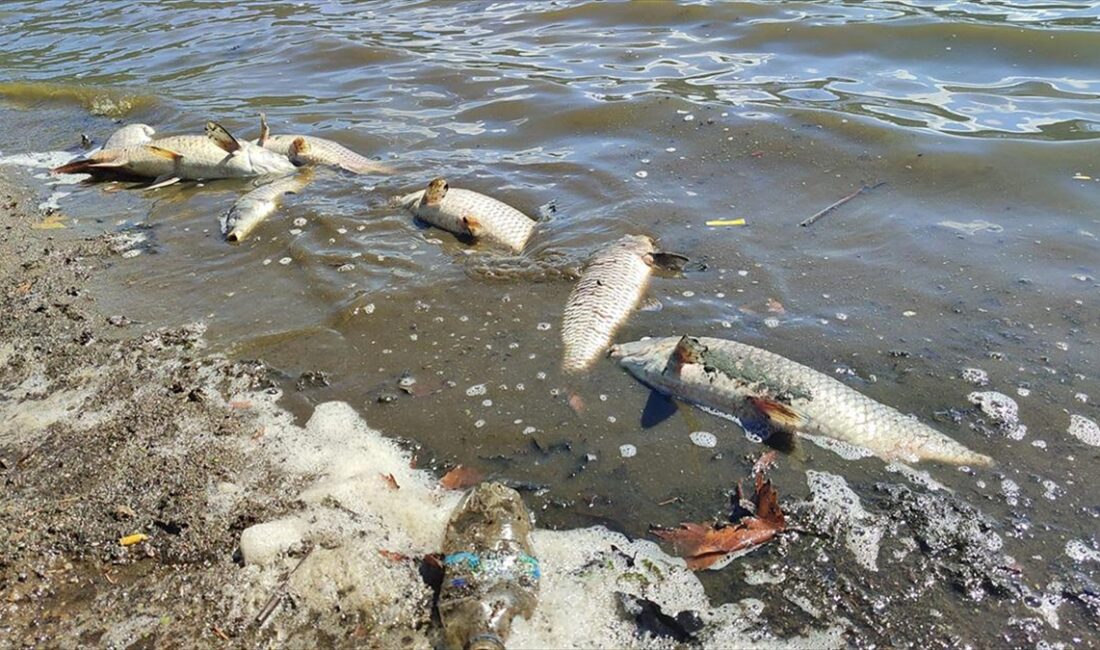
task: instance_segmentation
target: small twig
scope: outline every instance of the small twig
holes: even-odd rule
[[[225,641],[231,641],[230,637],[216,625],[212,625],[212,630],[217,636]]]
[[[855,191],[837,201],[804,220],[799,225],[803,227],[809,226],[825,215],[855,198],[861,194],[875,189],[887,183],[884,181],[871,186],[864,185]]]
[[[287,575],[280,586],[276,590],[256,617],[255,622],[257,627],[262,627],[272,615],[286,593],[290,577],[298,570],[313,551],[315,547],[311,547],[296,565]]]
[[[108,570],[103,573],[103,577],[112,585],[113,585],[117,584],[117,580],[113,579],[111,575],[111,572]]]
[[[682,502],[681,498],[677,496],[672,497],[657,503],[658,506],[663,506],[668,505],[673,503]]]

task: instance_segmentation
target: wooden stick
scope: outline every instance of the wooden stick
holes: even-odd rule
[[[822,217],[865,192],[867,192],[886,184],[886,182],[879,182],[872,186],[865,185],[823,209],[798,224],[803,227],[810,226]]]
[[[287,575],[281,584],[271,596],[255,619],[255,623],[257,627],[262,627],[271,616],[281,601],[287,590],[290,577],[296,572],[311,554],[315,547],[311,547],[296,565]]]

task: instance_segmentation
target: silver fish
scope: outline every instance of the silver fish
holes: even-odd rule
[[[443,541],[444,578],[439,595],[438,606],[446,640],[450,647],[465,650],[503,650],[515,616],[529,618],[536,607],[540,572],[538,560],[533,556],[530,540],[532,520],[518,492],[498,483],[482,483],[470,490],[457,507],[448,524]]]
[[[410,211],[418,218],[427,223],[456,234],[505,246],[516,252],[522,252],[537,223],[525,214],[498,200],[474,191],[450,187],[444,178],[436,178],[430,182],[427,189],[395,198],[397,203]]]
[[[617,331],[637,307],[645,292],[654,266],[677,268],[686,259],[678,255],[656,251],[653,240],[644,235],[627,235],[597,250],[586,263],[565,307],[561,331],[564,348],[563,369],[567,372],[579,372],[587,369],[606,349]]]
[[[311,172],[307,168],[292,176],[284,177],[262,185],[240,197],[221,218],[221,230],[227,241],[236,243],[245,239],[251,231],[275,211],[285,194],[299,192],[313,180]]]
[[[658,391],[683,400],[736,415],[763,416],[780,431],[816,434],[864,447],[882,459],[908,461],[932,460],[961,465],[990,465],[994,461],[990,457],[974,452],[919,421],[865,396],[831,377],[768,351],[730,340],[686,336],[648,339],[613,346],[610,354],[636,378]]]
[[[185,180],[256,177],[271,174],[288,174],[297,168],[288,158],[245,141],[239,141],[221,126],[213,122],[207,122],[205,135],[183,135],[157,139],[143,145],[100,151],[86,158],[71,162],[54,169],[54,173],[89,173],[94,175],[113,174],[155,179],[150,188],[161,187]]]
[[[393,168],[360,155],[333,141],[319,137],[302,135],[271,135],[265,116],[261,113],[261,133],[256,144],[270,151],[286,156],[297,165],[317,165],[338,167],[355,174],[391,174],[395,172]]]
[[[155,130],[151,127],[147,125],[138,123],[124,126],[115,131],[104,144],[101,150],[121,149],[128,147],[142,145],[152,141]]]

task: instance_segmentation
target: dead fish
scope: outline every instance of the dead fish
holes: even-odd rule
[[[654,265],[671,268],[678,268],[687,259],[682,256],[656,252],[653,239],[642,235],[627,235],[597,250],[586,263],[565,307],[561,332],[564,347],[563,368],[566,372],[577,372],[585,370],[606,350],[616,332],[636,308],[644,295]]]
[[[520,211],[494,198],[469,190],[450,187],[444,178],[436,178],[430,182],[427,189],[395,198],[398,204],[409,210],[418,218],[425,222],[458,235],[491,242],[511,248],[515,252],[521,252],[535,229],[536,222]]]
[[[466,650],[503,650],[515,616],[529,618],[536,607],[540,572],[539,561],[533,556],[530,540],[532,520],[519,493],[499,483],[481,483],[467,493],[454,512],[448,524],[443,541],[444,578],[438,600],[438,608],[446,640],[450,647]]]
[[[227,241],[234,243],[244,240],[252,230],[274,212],[285,194],[299,192],[313,180],[312,173],[307,168],[294,175],[277,179],[262,185],[240,197],[221,218],[221,230]]]
[[[261,114],[261,133],[256,144],[266,149],[286,156],[297,165],[317,165],[338,167],[355,174],[391,174],[395,172],[393,168],[360,155],[333,141],[319,137],[302,135],[271,135],[265,115]]]
[[[107,140],[103,145],[102,150],[120,149],[128,147],[143,145],[152,141],[155,130],[147,125],[138,123],[124,126],[115,131]]]
[[[916,419],[869,398],[831,377],[766,350],[725,339],[683,336],[640,340],[613,346],[610,355],[641,382],[662,393],[743,418],[763,417],[776,431],[790,434],[796,431],[820,435],[863,447],[885,460],[915,461],[931,460],[960,465],[992,465],[991,457],[974,452]]]
[[[117,175],[155,179],[148,189],[165,186],[184,180],[192,180],[253,177],[271,174],[286,174],[294,171],[297,167],[286,157],[248,142],[238,140],[219,124],[207,122],[204,135],[182,135],[156,139],[146,144],[110,150],[105,149],[85,158],[73,161],[54,169],[53,173],[88,173],[94,176]]]

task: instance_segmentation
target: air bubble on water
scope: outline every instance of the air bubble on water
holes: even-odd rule
[[[1075,400],[1083,403],[1087,403],[1089,398],[1087,394],[1079,392],[1075,394]]]
[[[1014,480],[1007,478],[1001,481],[1001,493],[1005,498],[1007,505],[1014,506],[1018,505],[1020,494],[1020,487]]]
[[[774,317],[769,317],[764,320],[764,325],[769,328],[777,328],[780,324],[780,320]]]
[[[726,294],[723,292],[718,292],[715,294],[716,298],[722,299],[726,297]]]
[[[264,259],[262,263],[265,266],[269,265],[272,263],[272,259],[268,258],[266,259]]]
[[[552,397],[556,397],[560,395],[560,389],[556,388],[554,388],[550,390],[550,394]]]
[[[303,232],[302,230],[297,228],[294,228],[289,230],[289,234],[293,236],[295,236],[299,235]]]
[[[482,401],[482,406],[485,407],[490,407],[493,405],[493,401],[490,399],[486,399]]]
[[[360,232],[364,231],[366,228],[366,226],[365,225],[361,225],[357,227],[356,230]]]
[[[1030,395],[1031,391],[1025,387],[1017,387],[1017,394],[1022,397],[1026,397]]]
[[[629,458],[633,457],[637,455],[637,449],[634,445],[628,444],[624,444],[619,447],[620,455],[623,458]]]
[[[509,349],[513,350],[518,348],[519,347],[519,343],[515,342],[513,342],[508,345],[508,349]]]
[[[714,448],[717,444],[717,437],[712,433],[704,431],[695,431],[689,434],[691,442],[697,446],[704,448]]]
[[[746,277],[749,273],[749,271],[745,270],[738,270],[737,272],[740,277]]]
[[[1069,349],[1069,345],[1067,343],[1063,342],[1056,342],[1055,345],[1059,350],[1066,351]]]
[[[550,330],[552,326],[549,322],[541,322],[537,324],[536,329],[539,331],[545,331]]]
[[[470,386],[466,390],[466,395],[471,397],[476,396],[484,395],[487,391],[486,384],[483,383]]]
[[[486,423],[487,422],[483,419],[478,419],[474,424],[475,428],[482,428]]]
[[[297,227],[304,227],[307,223],[307,218],[300,217],[293,220],[293,225]]]
[[[291,257],[284,257],[279,260],[279,264],[284,265],[288,265],[291,263],[292,259]]]
[[[459,321],[462,322],[467,322],[469,321],[469,317],[465,315],[463,315],[459,317]]]
[[[916,315],[916,312],[911,310],[907,310],[902,313],[903,316],[907,317],[911,317]]]
[[[643,164],[648,164],[650,163],[650,159],[646,158],[647,159],[641,159],[640,163],[641,162]]]
[[[693,121],[696,117],[692,114],[688,114],[683,117],[683,121],[688,122]]]
[[[409,335],[410,340],[413,341],[417,341],[418,339],[418,334],[414,333],[413,333]]]
[[[536,378],[540,380],[545,380],[547,376],[545,371],[540,371],[536,373]]]
[[[840,321],[845,321],[848,319],[848,315],[844,313],[840,312],[835,313],[835,318]]]
[[[686,298],[689,298],[694,297],[695,293],[694,291],[688,290],[684,290],[681,295]]]
[[[355,269],[355,264],[348,263],[340,266],[335,270],[342,273],[351,271]]]
[[[520,383],[516,384],[515,389],[517,391],[523,391],[525,390],[525,386],[523,383]]]
[[[1042,481],[1042,484],[1045,490],[1043,497],[1053,502],[1065,494],[1065,491],[1056,483],[1053,480],[1047,479]]]
[[[668,147],[664,150],[669,153],[674,153],[676,150],[676,148],[674,147]]]
[[[727,320],[722,320],[721,323],[722,327],[728,329],[732,327],[732,323],[731,322]]]
[[[529,435],[536,432],[537,428],[533,426],[527,426],[522,430],[523,435]]]
[[[610,416],[610,414],[607,418],[607,420],[609,423],[613,423],[617,422],[617,418],[614,416]]]
[[[961,378],[967,382],[979,386],[986,386],[989,382],[989,377],[987,372],[978,368],[964,368],[961,372]]]
[[[346,228],[345,228],[342,227],[337,229],[337,232],[342,235],[347,233],[348,232]]]
[[[648,176],[648,172],[644,170],[638,170],[640,171],[636,171],[634,175],[638,178],[645,178]]]
[[[608,400],[608,396],[605,394],[600,394],[599,396],[599,400],[605,402]]]
[[[1085,541],[1081,540],[1071,540],[1066,543],[1064,551],[1067,556],[1076,562],[1083,562],[1087,561],[1100,562],[1100,551],[1089,547]]]

